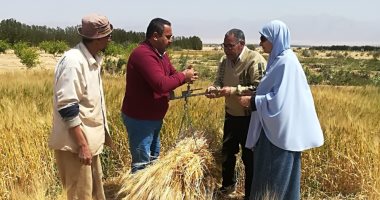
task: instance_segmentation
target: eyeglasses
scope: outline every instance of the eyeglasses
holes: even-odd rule
[[[228,44],[222,43],[221,46],[222,48],[231,49],[235,47],[236,45],[240,43],[240,41],[237,42],[233,44]]]
[[[260,42],[263,43],[268,40],[267,39],[265,36],[261,35],[260,38]]]
[[[172,35],[164,35],[167,39],[168,40],[173,40],[174,38],[174,36]]]

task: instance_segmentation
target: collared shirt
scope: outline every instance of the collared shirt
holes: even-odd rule
[[[69,133],[69,129],[79,125],[83,132],[93,155],[101,153],[105,139],[105,134],[108,134],[108,129],[106,115],[105,102],[100,71],[102,59],[100,56],[92,56],[83,43],[80,43],[72,49],[66,52],[59,61],[55,69],[54,93],[53,102],[53,129],[49,141],[49,147],[53,149],[73,152],[77,153],[79,148],[73,136]],[[74,107],[79,105],[79,114],[69,118],[63,117],[59,111],[66,108]]]
[[[231,95],[225,98],[225,109],[227,113],[233,116],[246,116],[250,115],[251,111],[249,109],[242,107],[238,101],[238,96],[241,91],[242,90],[240,86],[243,86],[243,90],[249,87],[256,87],[259,83],[265,71],[266,62],[263,56],[257,52],[249,49],[245,46],[243,50],[239,56],[236,62],[234,63],[225,56],[222,57],[219,64],[216,79],[213,85],[217,87],[222,87],[227,86],[231,87]]]

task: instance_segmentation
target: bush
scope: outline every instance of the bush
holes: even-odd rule
[[[20,58],[22,64],[24,64],[27,68],[31,68],[36,66],[36,65],[40,63],[38,59],[39,56],[38,51],[37,49],[32,47],[28,47],[28,48],[23,49],[20,53],[18,57]]]
[[[302,51],[302,56],[305,57],[314,57],[316,54],[317,53],[313,50],[306,49]]]
[[[20,58],[20,62],[26,66],[27,68],[31,68],[37,66],[35,65],[39,64],[38,56],[39,58],[38,49],[34,47],[29,47],[28,43],[24,42],[19,42],[14,45],[14,51],[17,57]]]
[[[107,56],[116,56],[121,55],[126,51],[126,47],[124,45],[116,43],[112,41],[112,42],[109,43],[104,53],[106,57]]]
[[[121,58],[120,58],[117,63],[116,68],[116,72],[120,73],[121,72],[124,74],[125,67],[123,69],[123,65],[124,66],[126,66],[127,62],[127,61]]]
[[[127,62],[129,59],[129,57],[132,52],[138,45],[137,43],[132,43],[130,44],[129,44],[125,50],[124,56],[122,57],[124,57],[124,61]],[[169,53],[169,57],[171,54],[172,53]]]
[[[310,67],[305,67],[304,72],[305,70],[305,74],[307,78],[308,82],[310,85],[314,85],[321,84],[323,80],[322,76],[316,73],[312,72],[313,71],[308,68]]]
[[[44,41],[39,44],[39,47],[47,53],[55,55],[64,53],[65,51],[69,49],[69,47],[66,42],[62,41]]]
[[[104,61],[103,67],[105,71],[106,71],[110,74],[124,74],[125,70],[124,72],[125,68],[122,66],[125,66],[127,62],[122,58],[106,58]]]
[[[380,51],[377,51],[372,54],[374,55],[372,55],[374,60],[376,60],[380,58]]]
[[[371,79],[374,85],[376,86],[380,86],[380,74],[375,74],[377,75],[374,75]]]
[[[214,80],[216,76],[216,72],[211,68],[208,66],[201,65],[196,68],[196,71],[198,71],[199,77],[200,79],[205,80],[209,80],[213,81]]]
[[[103,69],[107,72],[111,74],[114,74],[116,70],[116,65],[117,61],[114,59],[109,58],[105,58],[104,61],[103,65]]]
[[[25,42],[19,42],[15,44],[13,48],[14,50],[14,54],[15,52],[16,56],[20,57],[21,52],[25,49],[29,48],[29,44]]]
[[[177,69],[177,70],[182,71],[186,69],[187,67],[187,62],[189,58],[189,57],[188,53],[185,57],[182,53],[179,58]]]
[[[6,50],[10,48],[10,46],[6,41],[0,40],[0,53],[5,53]]]
[[[337,52],[333,54],[333,57],[335,58],[342,59],[346,57],[342,54],[343,53],[338,52]]]
[[[321,66],[320,69],[320,74],[323,80],[328,81],[333,78],[332,75],[333,75],[333,71],[332,71],[331,67],[325,66]]]
[[[349,71],[341,69],[340,70],[334,71],[329,81],[330,84],[333,85],[353,85],[358,86],[369,85],[373,83],[373,82],[370,77],[369,73],[371,72],[362,70],[360,71]]]
[[[120,73],[125,73],[125,66],[129,57],[132,52],[134,48],[136,48],[138,44],[134,43],[132,43],[127,46],[112,42],[107,46],[107,47],[104,53],[105,55],[104,65],[104,69],[109,73],[111,74]],[[120,57],[120,55],[124,55]]]

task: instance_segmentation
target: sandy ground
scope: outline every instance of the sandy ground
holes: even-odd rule
[[[21,63],[19,58],[14,54],[13,50],[8,50],[4,53],[0,53],[0,72],[16,70],[25,69],[27,68]],[[60,56],[55,56],[51,54],[47,54],[43,52],[41,52],[39,58],[40,64],[37,65],[36,68],[47,69],[53,69],[57,62]]]
[[[365,59],[363,60],[369,59],[373,59],[373,52],[352,51],[333,51],[327,50],[321,51],[315,50],[315,55],[312,57],[318,58],[322,58],[326,59],[330,58],[334,58],[334,54],[340,54],[344,56],[345,57],[350,57],[356,59]],[[292,48],[294,52],[296,52],[298,56],[301,56],[303,51],[308,48]]]

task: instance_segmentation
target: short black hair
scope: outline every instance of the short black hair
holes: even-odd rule
[[[146,34],[146,39],[150,39],[148,38],[152,37],[153,33],[156,32],[160,35],[162,35],[164,30],[164,25],[172,26],[170,25],[172,24],[168,21],[164,19],[160,18],[155,18],[151,20],[148,26]]]

